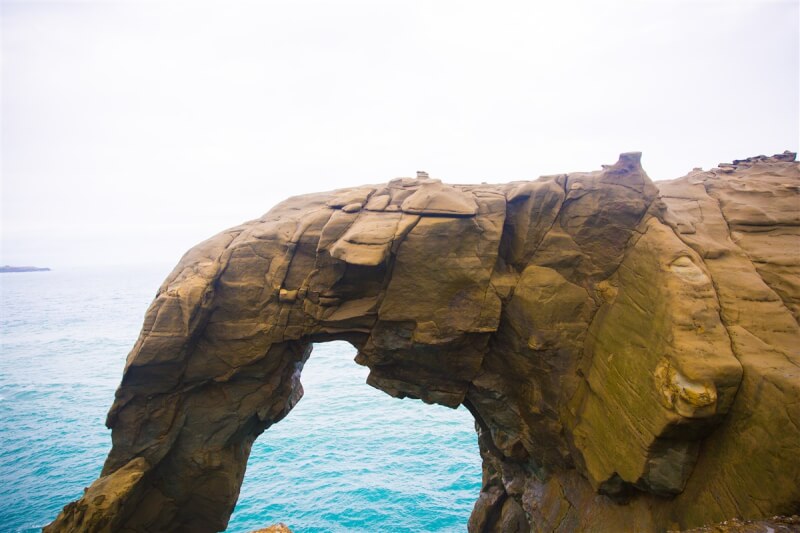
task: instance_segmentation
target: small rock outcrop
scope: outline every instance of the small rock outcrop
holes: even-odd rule
[[[474,415],[483,464],[483,485],[469,523],[469,531],[642,532],[690,528],[738,517],[753,519],[800,512],[800,200],[800,167],[790,153],[752,158],[654,185],[640,166],[640,153],[623,154],[617,163],[595,172],[563,174],[501,185],[448,185],[426,176],[288,199],[260,218],[220,233],[189,251],[160,288],[129,358],[107,422],[114,443],[100,476],[77,502],[69,504],[45,531],[223,531],[237,499],[251,445],[260,433],[283,418],[303,395],[299,375],[315,341],[347,340],[359,350],[355,361],[370,368],[368,383],[394,396],[467,409]]]
[[[293,533],[290,528],[283,523],[278,523],[259,530],[252,531],[251,533]]]
[[[38,272],[49,271],[52,269],[45,267],[23,266],[15,266],[5,265],[0,267],[0,273],[6,273],[29,272]]]

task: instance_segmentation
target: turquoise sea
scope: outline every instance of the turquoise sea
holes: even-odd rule
[[[411,400],[396,400],[365,384],[367,370],[353,363],[354,349],[346,343],[317,344],[302,374],[305,396],[286,419],[262,434],[253,449],[239,501],[227,531],[244,532],[282,521],[298,532],[382,532],[465,531],[467,519],[481,486],[480,460],[472,418],[464,408],[455,410]],[[0,274],[0,532],[34,531],[49,523],[66,503],[79,497],[99,472],[110,445],[110,432],[103,424],[127,354],[138,334],[145,310],[170,267],[72,268],[47,272]]]

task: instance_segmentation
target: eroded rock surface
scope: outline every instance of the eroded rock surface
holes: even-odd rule
[[[129,358],[107,422],[114,443],[100,477],[78,502],[70,503],[46,531],[218,531],[224,529],[237,498],[250,448],[256,436],[285,416],[302,396],[300,373],[314,343],[343,338],[358,348],[357,362],[370,368],[368,383],[396,397],[409,397],[453,407],[464,404],[475,417],[483,463],[483,486],[469,523],[470,531],[660,531],[693,527],[737,517],[756,518],[800,512],[800,170],[792,154],[751,158],[654,186],[633,152],[597,172],[558,175],[502,185],[446,185],[423,174],[378,185],[291,198],[258,219],[221,233],[190,250],[160,288]]]
[[[757,521],[733,519],[709,526],[705,526],[684,531],[683,533],[796,533],[800,532],[800,516],[795,515],[790,517],[775,516],[766,520],[757,520]]]

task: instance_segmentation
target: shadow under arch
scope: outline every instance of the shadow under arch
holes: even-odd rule
[[[302,373],[304,396],[287,417],[260,436],[253,446],[238,502],[227,531],[249,531],[280,521],[304,531],[419,531],[464,530],[481,484],[481,467],[473,418],[463,407],[456,410],[414,402],[399,402],[380,391],[364,385],[368,370],[353,363],[354,349],[345,342],[316,343]]]

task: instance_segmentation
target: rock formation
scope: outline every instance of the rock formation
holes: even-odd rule
[[[265,528],[253,531],[250,533],[293,533],[290,528],[283,523],[279,523]]]
[[[369,186],[290,198],[260,218],[220,233],[189,251],[160,288],[129,358],[107,422],[114,443],[100,476],[79,501],[69,504],[47,531],[223,531],[236,501],[251,445],[260,433],[283,418],[303,395],[299,376],[314,343],[343,338],[358,348],[357,362],[370,368],[368,383],[390,394],[453,407],[464,404],[475,417],[483,463],[483,486],[469,523],[469,531],[660,531],[693,527],[737,517],[758,518],[800,511],[800,166],[790,154],[751,158],[654,185],[643,171],[638,153],[623,154],[617,163],[595,172],[564,174],[502,185],[447,185],[423,175]]]
[[[51,269],[46,267],[22,266],[15,266],[5,265],[0,267],[0,273],[5,273],[28,272],[35,272],[50,271]]]

